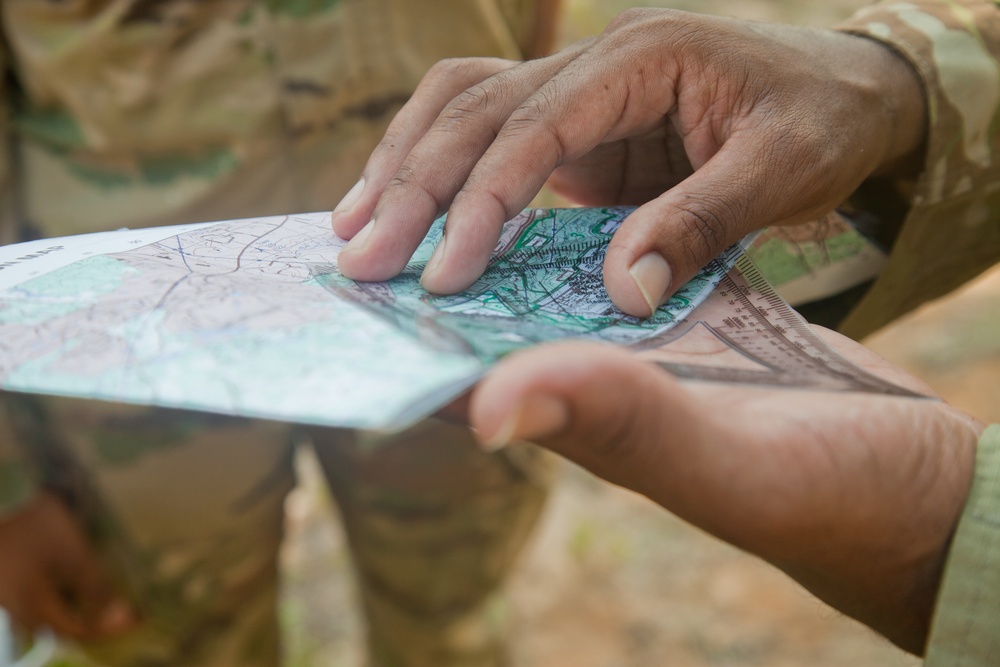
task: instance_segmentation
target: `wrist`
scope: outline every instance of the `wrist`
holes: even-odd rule
[[[854,35],[868,52],[875,79],[882,93],[882,111],[887,140],[883,153],[873,176],[907,177],[917,175],[922,169],[928,129],[927,101],[923,84],[917,71],[902,55],[888,45],[862,35]]]

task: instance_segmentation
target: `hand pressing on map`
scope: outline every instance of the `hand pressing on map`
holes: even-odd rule
[[[599,36],[547,58],[521,63],[491,59],[444,60],[428,74],[369,159],[361,180],[333,212],[335,233],[352,240],[339,255],[339,268],[350,278],[367,281],[390,279],[402,269],[436,216],[448,211],[447,233],[423,272],[423,286],[433,293],[452,293],[468,287],[484,270],[503,223],[526,206],[547,180],[557,191],[584,205],[640,204],[611,242],[604,268],[605,287],[615,304],[629,314],[645,317],[714,256],[748,232],[768,225],[799,223],[822,215],[844,201],[869,174],[891,171],[919,151],[924,137],[924,104],[920,81],[902,59],[875,41],[838,32],[710,17],[669,10],[649,9],[624,12]]]
[[[862,621],[908,651],[922,653],[947,549],[970,487],[977,440],[983,425],[939,401],[858,393],[834,393],[703,382],[680,383],[660,368],[623,350],[584,342],[541,346],[513,354],[497,366],[472,394],[468,419],[489,447],[518,439],[536,441],[610,481],[642,493],[685,520],[774,564],[835,608]],[[928,391],[916,380],[849,339],[828,333],[828,341],[842,354],[870,372],[906,388]]]
[[[0,519],[0,606],[8,610],[16,625],[31,631],[48,628],[60,635],[76,639],[94,639],[124,632],[135,625],[136,617],[130,606],[114,594],[114,590],[97,557],[70,513],[57,497],[44,493],[14,515]]]

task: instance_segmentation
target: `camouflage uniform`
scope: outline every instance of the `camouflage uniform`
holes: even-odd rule
[[[114,62],[126,69],[105,71],[100,82],[78,88],[79,96],[67,96],[60,107],[81,115],[92,107],[113,106],[122,110],[107,122],[69,123],[52,103],[61,87],[46,77],[60,68],[46,65],[45,43],[57,46],[68,67],[89,71],[85,40],[113,22],[93,8],[101,2],[51,2],[52,17],[34,7],[45,3],[7,0],[2,8],[30,28],[40,20],[47,29],[33,36],[28,29],[20,43],[18,67],[42,82],[28,91],[49,112],[29,114],[19,125],[22,135],[37,143],[34,149],[19,148],[22,173],[54,174],[18,192],[39,211],[32,219],[44,228],[45,220],[72,220],[79,211],[47,196],[50,189],[61,193],[77,181],[101,183],[96,200],[112,197],[120,206],[118,219],[111,215],[107,225],[114,226],[119,218],[133,224],[131,188],[160,200],[169,211],[206,211],[191,217],[210,218],[237,215],[227,201],[230,188],[243,196],[230,198],[255,214],[273,210],[259,199],[266,185],[275,197],[292,197],[277,176],[292,168],[294,154],[329,158],[332,150],[311,139],[313,129],[324,127],[329,112],[340,122],[377,112],[383,107],[373,102],[311,107],[310,113],[293,104],[273,116],[262,112],[256,119],[233,111],[214,130],[220,133],[241,132],[240,150],[190,150],[191,136],[202,136],[200,146],[214,146],[211,119],[187,114],[193,126],[177,132],[157,159],[136,150],[135,140],[163,127],[161,120],[146,112],[148,97],[179,84],[181,98],[197,102],[198,96],[183,86],[184,77],[206,62],[236,63],[240,58],[188,58],[173,78],[160,76],[162,66],[156,55],[133,62],[120,54],[130,52],[125,44],[114,55]],[[883,233],[894,249],[888,266],[843,323],[843,329],[856,337],[865,334],[928,299],[946,292],[1000,258],[1000,204],[997,185],[1000,162],[992,153],[998,145],[998,57],[1000,53],[1000,21],[996,7],[985,0],[913,0],[881,3],[855,17],[842,28],[884,42],[911,61],[925,83],[931,125],[924,167],[918,179],[867,183],[854,197],[855,206],[876,214],[883,222]],[[997,583],[1000,553],[996,518],[1000,513],[1000,438],[995,428],[984,436],[974,489],[952,550],[934,627],[928,661],[930,665],[990,664],[990,642],[1000,635],[995,626],[1000,615],[1000,587]],[[391,539],[409,544],[408,529],[425,536],[422,523],[438,518],[454,493],[461,494],[466,481],[452,476],[452,484],[437,488],[440,504],[410,504],[409,494],[393,497],[393,491],[424,476],[405,474],[404,467],[374,469],[384,491],[369,492],[357,476],[337,494],[344,506],[372,504],[376,520],[363,525],[347,517],[348,530],[355,543],[373,545],[372,570],[361,564],[368,612],[391,617],[427,591],[442,591],[432,569],[408,575],[402,585],[393,587],[384,577],[399,568],[391,550],[376,551]],[[94,469],[106,477],[117,476],[109,461],[124,461],[117,473],[122,485],[138,484],[137,467],[175,458],[178,469],[220,479],[240,477],[245,451],[264,458],[263,448],[246,447],[246,422],[223,422],[214,427],[227,437],[211,438],[200,448],[174,445],[172,431],[157,428],[149,446],[133,448],[135,412],[121,408],[123,415],[86,426],[99,437],[76,436],[77,457],[101,461]],[[267,556],[225,571],[227,576],[199,579],[199,564],[189,553],[226,559],[226,539],[216,539],[221,553],[177,550],[162,558],[159,545],[146,549],[146,532],[134,529],[128,547],[145,555],[169,594],[206,606],[231,593],[234,599],[258,577],[273,583],[273,575],[261,575]],[[302,38],[293,45],[306,80],[282,78],[282,87],[268,96],[268,87],[249,74],[232,79],[220,76],[211,95],[240,112],[255,106],[240,103],[246,96],[268,100],[284,96],[298,99],[333,90],[329,85],[313,85],[314,68],[328,61],[307,57],[331,41]],[[232,11],[233,3],[211,3],[212,9],[192,7],[197,3],[115,3],[116,11],[135,15],[136,30],[146,29],[149,12],[171,10],[173,37],[161,39],[197,54],[197,40],[192,46],[183,13]],[[266,531],[278,520],[260,508],[259,498],[289,482],[284,472],[271,475],[246,475],[247,483],[230,495],[222,516],[229,517],[234,510]],[[233,39],[248,26],[267,25],[268,43],[303,12],[328,10],[330,17],[350,3],[326,9],[324,2],[288,2],[288,14],[274,18],[273,2],[265,3],[247,18],[227,22],[222,39]],[[203,464],[183,461],[197,450],[229,444],[241,452],[225,459],[225,475],[199,471]],[[167,529],[167,545],[186,543],[188,533],[200,530],[185,514],[204,512],[195,492],[189,505],[180,506],[181,519]],[[352,476],[350,459],[365,456],[367,446],[322,449],[338,456],[327,465],[333,478]],[[52,414],[38,417],[58,426],[87,418],[88,412],[70,403],[54,401],[48,407]],[[142,529],[145,524],[136,518],[144,508],[130,507],[112,492],[105,497],[123,523]],[[448,626],[456,643],[474,643],[485,625],[453,623]],[[532,466],[510,453],[509,472],[529,486]],[[73,32],[53,18],[60,11],[72,20],[94,19],[93,30]],[[219,647],[218,654],[232,656],[251,649],[257,656],[266,654],[266,648],[235,642]],[[505,472],[483,465],[488,489],[504,487]],[[267,126],[273,128],[261,135],[292,137],[280,147],[248,139]],[[254,614],[267,615],[271,605],[245,605],[255,611],[243,617],[227,617],[226,623],[254,623]],[[310,172],[286,185],[315,182],[320,189],[334,182],[339,193],[349,183],[332,180],[310,180]],[[9,451],[0,479],[13,479],[17,460]],[[442,539],[429,558],[454,555],[453,544]],[[196,205],[209,189],[220,192],[218,207]],[[496,571],[501,571],[514,548],[497,550]],[[29,491],[16,484],[5,491],[12,503]],[[503,515],[502,495],[494,494],[485,505]],[[444,594],[435,608],[445,620],[452,607]],[[109,160],[104,164],[91,152],[79,150],[80,144],[99,148]],[[336,33],[347,42],[369,37],[363,31]],[[170,428],[182,431],[186,419],[203,420],[207,417],[170,418]],[[285,63],[282,49],[271,48],[270,65]],[[246,166],[246,178],[229,180],[224,176]],[[413,522],[394,522],[414,506]],[[118,122],[122,116],[143,120],[133,127]],[[401,448],[376,448],[376,454],[402,452]],[[397,51],[393,49],[376,50],[379,59]],[[60,440],[72,440],[70,430],[63,427]],[[113,480],[100,479],[100,488],[114,487]],[[309,23],[309,29],[323,30],[323,21]],[[135,495],[153,503],[153,492]],[[431,438],[434,443],[447,448],[447,439]],[[219,622],[207,609],[205,623]],[[414,646],[423,638],[416,623]],[[210,637],[249,636],[221,634],[212,629]],[[166,521],[158,508],[148,515]],[[129,68],[158,74],[137,76]],[[415,38],[432,25],[411,31]],[[205,596],[214,586],[224,593]],[[149,32],[136,35],[135,41],[147,39]],[[349,515],[366,519],[366,510]],[[284,470],[283,463],[273,463],[273,470]],[[351,60],[359,70],[367,63]],[[381,104],[393,105],[390,94]],[[530,512],[519,515],[529,524]],[[355,70],[354,78],[370,76]],[[412,17],[418,22],[431,13]],[[471,552],[470,561],[481,560]],[[199,664],[193,657],[186,664]]]
[[[917,178],[905,180],[871,179],[851,200],[856,207],[876,214],[883,224],[883,236],[893,249],[887,266],[840,328],[849,335],[860,338],[927,301],[943,295],[1000,261],[1000,154],[1000,77],[1000,10],[989,0],[913,0],[906,2],[883,2],[862,10],[840,28],[885,43],[911,62],[924,84],[927,98],[929,130],[922,167]]]
[[[372,0],[2,0],[0,68],[9,74],[0,93],[0,227],[2,240],[331,208],[352,185],[385,126],[431,64],[444,57],[482,55],[516,58],[538,46],[538,18],[553,8],[552,0],[477,0],[472,2]],[[115,405],[7,397],[8,412],[0,418],[0,517],[31,497],[35,482],[59,492],[85,522],[113,572],[143,614],[143,628],[124,637],[83,647],[91,656],[108,665],[272,665],[278,662],[275,561],[281,536],[283,500],[293,484],[291,430],[285,425]],[[550,479],[551,459],[525,446],[489,456],[478,451],[467,430],[431,420],[391,438],[319,429],[312,436],[345,520],[368,620],[373,660],[381,665],[494,665],[502,663],[504,624],[497,597],[501,581],[538,515]]]

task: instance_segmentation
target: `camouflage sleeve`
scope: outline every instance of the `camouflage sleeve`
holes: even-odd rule
[[[992,426],[983,434],[978,447],[975,474],[967,502],[953,540],[939,594],[924,667],[975,667],[998,664],[1000,660],[1000,520],[1000,426]]]
[[[883,42],[909,61],[925,83],[929,123],[925,157],[921,174],[910,182],[870,183],[859,191],[857,205],[878,214],[894,234],[890,260],[878,280],[840,327],[843,332],[858,339],[929,300],[947,293],[1000,260],[1000,121],[1000,8],[987,0],[911,0],[880,2],[861,11],[838,28]]]

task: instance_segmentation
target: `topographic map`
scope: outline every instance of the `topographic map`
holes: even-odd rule
[[[544,341],[576,336],[632,345],[660,336],[710,293],[740,253],[735,248],[708,266],[649,320],[633,319],[614,308],[603,289],[601,267],[607,243],[629,209],[533,209],[508,222],[487,273],[469,290],[454,297],[433,297],[419,287],[419,275],[443,230],[442,220],[433,227],[403,274],[389,283],[354,283],[338,273],[335,259],[344,242],[329,231],[328,214],[305,214],[44,240],[0,248],[0,389],[192,409],[313,424],[374,428],[398,427],[432,411],[473,383],[491,363],[512,350]]]
[[[740,252],[736,246],[705,268],[651,317],[645,320],[625,315],[611,304],[603,285],[602,268],[607,243],[630,209],[532,209],[507,223],[486,273],[465,292],[452,296],[430,296],[419,285],[420,275],[441,235],[442,225],[433,227],[403,274],[388,283],[355,283],[330,270],[316,278],[335,293],[362,306],[438,349],[470,354],[487,364],[520,347],[569,337],[597,339],[625,345],[639,343],[670,328],[708,295]]]

